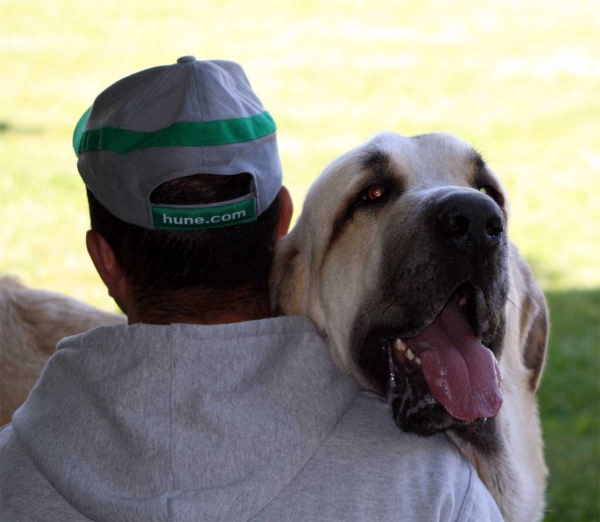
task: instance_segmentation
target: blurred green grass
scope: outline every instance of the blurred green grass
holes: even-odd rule
[[[259,96],[276,119],[286,183],[291,190],[298,212],[309,184],[329,161],[384,129],[407,135],[435,131],[448,131],[474,144],[502,179],[511,197],[510,233],[549,296],[554,322],[549,365],[539,394],[551,475],[548,520],[600,520],[599,496],[598,423],[600,398],[598,378],[600,312],[596,298],[600,284],[600,199],[600,152],[597,144],[600,133],[600,25],[596,1],[561,2],[508,0],[503,2],[433,1],[360,2],[355,0],[247,3],[230,1],[71,2],[67,0],[23,2],[0,0],[0,220],[0,271],[18,274],[27,284],[63,292],[106,309],[115,309],[88,259],[83,240],[88,223],[84,189],[77,173],[70,139],[74,124],[99,92],[117,79],[143,68],[174,61],[183,54],[236,60],[243,64]]]
[[[598,411],[598,398],[600,394],[600,362],[597,349],[600,345],[600,290],[551,291],[546,293],[552,319],[552,329],[547,366],[539,393],[540,409],[543,421],[547,463],[550,470],[547,520],[599,520],[599,486],[598,469],[600,463],[600,425]]]

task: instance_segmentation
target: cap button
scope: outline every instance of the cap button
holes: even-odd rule
[[[187,55],[179,58],[178,57],[177,63],[183,63],[196,60],[195,56],[191,55]]]

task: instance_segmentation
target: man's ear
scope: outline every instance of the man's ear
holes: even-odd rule
[[[109,294],[123,310],[123,304],[127,302],[127,282],[123,271],[117,260],[113,250],[104,238],[96,230],[88,230],[86,237],[86,244],[88,252],[96,269],[102,280],[108,289]]]
[[[277,231],[277,238],[284,236],[288,233],[293,213],[293,204],[290,193],[286,187],[282,186],[280,194],[281,194],[281,209],[279,225]]]

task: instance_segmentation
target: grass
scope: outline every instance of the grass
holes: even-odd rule
[[[600,465],[600,425],[598,413],[598,402],[600,398],[600,362],[597,349],[600,345],[600,289],[586,291],[546,292],[552,319],[552,331],[548,363],[539,394],[540,406],[544,430],[547,463],[551,471],[548,494],[549,506],[546,520],[598,520],[600,482],[598,472]]]
[[[201,58],[226,58],[242,62],[254,87],[279,125],[279,140],[286,181],[298,209],[310,183],[329,161],[384,129],[408,135],[439,130],[453,133],[474,144],[502,179],[511,197],[510,235],[532,265],[537,278],[547,292],[554,317],[549,365],[539,394],[551,475],[548,520],[599,520],[598,393],[600,249],[600,153],[597,146],[600,111],[600,64],[598,57],[600,26],[595,0],[571,2],[519,0],[492,2],[413,0],[361,2],[357,0],[246,3],[229,1],[72,2],[67,0],[23,2],[0,0],[1,21],[0,130],[0,271],[18,274],[27,284],[63,292],[106,309],[115,310],[87,257],[83,240],[88,224],[83,186],[77,174],[70,138],[74,124],[100,90],[127,74],[192,53]]]

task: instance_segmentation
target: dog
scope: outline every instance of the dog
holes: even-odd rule
[[[466,143],[448,135],[436,133],[405,138],[393,133],[383,133],[331,163],[308,191],[302,214],[292,232],[277,243],[270,284],[274,314],[308,314],[326,340],[336,367],[390,402],[392,415],[400,428],[426,437],[443,430],[476,468],[507,521],[521,522],[542,519],[547,471],[535,394],[543,371],[547,349],[548,317],[544,296],[532,277],[531,271],[507,236],[509,209],[506,194],[498,179],[476,151]],[[3,322],[2,337],[19,350],[47,357],[58,338],[111,322],[124,322],[122,317],[105,314],[62,296],[70,315],[67,321],[61,317],[55,297],[31,318],[26,297],[13,290],[9,307],[19,307],[22,315]],[[36,314],[62,328],[36,337]],[[2,365],[22,365],[14,352]]]
[[[308,314],[328,343],[336,365],[367,388],[390,399],[394,419],[402,429],[425,436],[444,430],[475,466],[507,521],[539,521],[543,515],[546,472],[536,395],[545,362],[549,324],[546,302],[528,267],[506,235],[509,210],[506,194],[498,179],[476,151],[464,142],[445,134],[427,134],[407,138],[385,132],[334,161],[313,184],[307,196],[302,213],[293,231],[278,243],[271,284],[274,309],[281,314]]]
[[[55,351],[57,343],[62,338],[78,334],[101,325],[124,324],[128,321],[125,316],[102,311],[65,295],[47,291],[27,288],[12,276],[2,276],[0,280],[0,391],[0,426],[11,422],[12,415],[25,400],[38,379],[48,359]]]

